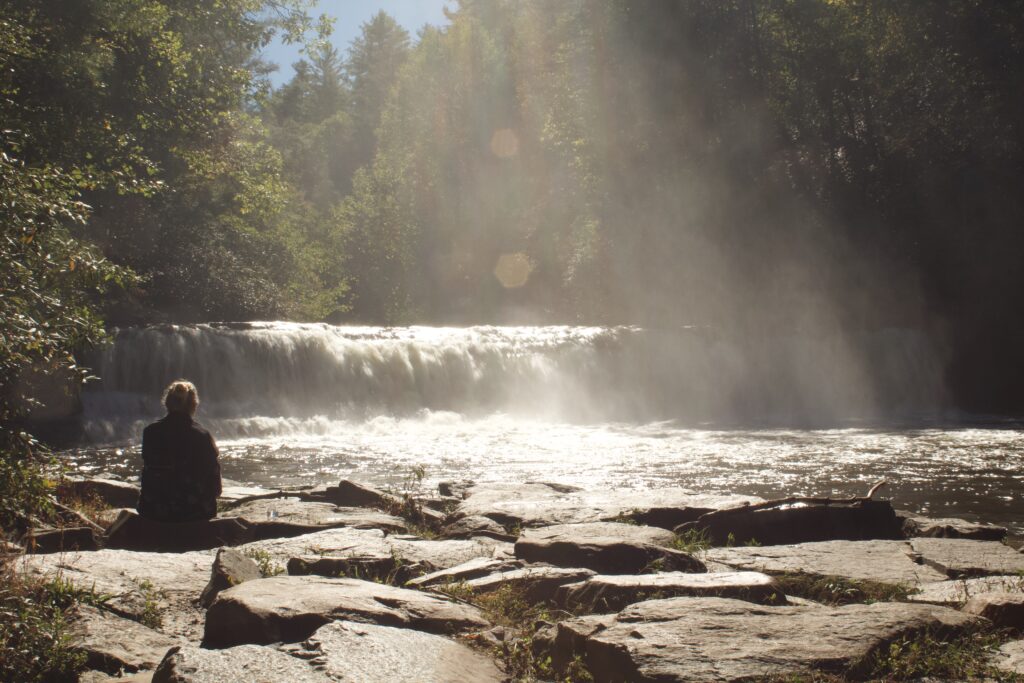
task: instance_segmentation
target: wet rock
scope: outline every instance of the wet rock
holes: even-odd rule
[[[674,540],[674,534],[658,528],[608,522],[556,525],[526,530],[515,544],[515,557],[530,563],[545,563],[560,567],[581,567],[608,574],[630,574],[653,570],[702,572],[707,570],[700,561],[685,553],[667,548]]]
[[[282,497],[246,501],[230,509],[232,516],[243,518],[253,527],[252,540],[302,535],[329,528],[344,527],[379,529],[389,532],[407,532],[407,525],[402,519],[377,511],[359,507],[340,507],[330,503],[307,502],[295,497]]]
[[[1015,593],[1024,593],[1024,577],[1017,575],[1004,575],[952,580],[948,580],[924,584],[919,587],[918,591],[908,597],[909,601],[947,605],[962,605],[973,597],[990,594]]]
[[[927,565],[931,566],[953,578],[991,575],[1010,574],[1024,572],[1024,556],[1002,543],[990,541],[978,541],[965,539],[915,538],[910,540],[911,546]]]
[[[730,598],[763,604],[786,604],[787,598],[771,577],[758,572],[698,573],[668,572],[633,576],[627,575],[599,575],[582,582],[566,585],[558,590],[555,598],[557,603],[572,608],[580,608],[587,612],[616,612],[629,605],[647,600],[681,596]]]
[[[95,550],[100,546],[91,527],[71,527],[70,528],[41,530],[32,530],[21,540],[28,552],[37,553],[57,553],[71,551]]]
[[[426,574],[408,581],[408,586],[416,588],[457,583],[479,578],[499,572],[516,570],[522,568],[524,563],[514,560],[508,560],[480,557],[458,565]]]
[[[699,495],[689,490],[677,488],[665,488],[641,491],[621,490],[583,491],[576,488],[547,483],[502,484],[477,484],[466,491],[466,496],[455,512],[456,516],[485,516],[508,528],[519,526],[527,527],[614,520],[628,518],[641,523],[670,528],[687,521],[691,521],[714,510],[741,505],[745,502],[761,502],[760,498],[745,496],[721,496]]]
[[[616,615],[582,617],[560,623],[555,631],[552,653],[557,668],[564,668],[576,653],[580,654],[597,682],[739,681],[765,677],[807,676],[819,671],[836,674],[851,672],[871,655],[897,638],[926,631],[950,634],[962,632],[983,622],[977,618],[943,607],[897,603],[856,604],[833,608],[816,606],[786,606],[766,607],[742,601],[719,598],[674,598],[636,603]]]
[[[311,665],[276,649],[251,645],[244,645],[228,649],[213,651],[188,646],[171,649],[153,674],[153,683],[242,683],[286,681],[290,683],[330,683],[330,678],[314,669]]]
[[[463,517],[444,527],[441,531],[441,535],[446,538],[462,538],[487,537],[508,542],[514,542],[517,537],[508,533],[505,528],[489,518],[480,516]]]
[[[1024,639],[1007,643],[1000,647],[993,657],[992,664],[999,669],[1008,673],[1017,675],[1024,676]]]
[[[344,621],[324,625],[300,646],[290,650],[295,656],[313,660],[318,670],[339,683],[390,683],[398,681],[415,681],[419,683],[497,683],[505,678],[490,659],[464,645],[440,636],[393,627]]]
[[[369,486],[342,479],[337,486],[329,486],[324,491],[324,499],[338,506],[357,507],[369,507],[387,509],[402,502],[398,497]]]
[[[1008,535],[1005,527],[987,524],[969,522],[965,520],[956,518],[930,518],[903,511],[897,511],[897,516],[900,520],[904,537],[959,538],[977,540],[1001,541]]]
[[[1024,594],[1018,593],[990,593],[970,598],[962,609],[966,613],[986,618],[998,627],[1019,629],[1024,627]]]
[[[217,595],[222,591],[246,581],[262,578],[261,570],[253,560],[236,550],[229,548],[221,548],[217,552],[212,568],[212,577],[200,597],[200,604],[204,607],[208,607]]]
[[[522,592],[523,597],[527,602],[534,603],[552,600],[560,587],[585,580],[596,575],[593,571],[587,569],[538,566],[530,566],[490,574],[486,576],[468,580],[465,585],[476,593],[489,593],[507,586]]]
[[[353,620],[382,625],[404,627],[444,634],[488,627],[487,621],[476,608],[422,592],[353,579],[309,576],[288,576],[249,581],[220,593],[207,612],[204,646],[225,647],[246,643],[295,642],[307,638],[320,627],[332,621]]]
[[[705,559],[739,569],[770,573],[800,573],[823,576],[836,576],[854,580],[866,580],[889,584],[913,586],[945,579],[946,575],[929,566],[918,564],[908,541],[832,541],[787,545],[756,547],[710,548],[704,554]]]
[[[57,497],[62,500],[73,498],[84,501],[90,501],[95,500],[108,507],[121,508],[135,508],[138,502],[140,488],[136,485],[116,480],[100,478],[91,479],[77,478],[67,478],[60,482],[57,491]]]
[[[777,545],[836,540],[903,539],[901,524],[888,501],[861,500],[857,501],[831,501],[826,504],[810,504],[799,501],[780,500],[773,504],[751,505],[711,512],[702,516],[698,520],[678,526],[675,531],[681,534],[691,529],[705,531],[713,545],[724,545],[729,539],[738,545],[755,541],[762,545]]]
[[[85,605],[80,605],[75,610],[68,628],[69,644],[74,648],[85,653],[87,666],[114,672],[124,669],[133,672],[142,669],[152,669],[156,667],[170,648],[183,644],[183,639],[165,635],[134,621]]]
[[[220,518],[204,521],[174,523],[160,522],[145,518],[132,511],[124,511],[107,531],[105,542],[107,548],[159,552],[180,552],[210,549],[241,544],[252,539],[250,527],[246,521],[235,517]]]

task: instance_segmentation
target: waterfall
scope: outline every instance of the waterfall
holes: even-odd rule
[[[238,436],[343,421],[363,421],[381,415],[406,416],[447,411],[470,417],[500,413],[566,421],[798,421],[877,416],[879,411],[932,409],[941,398],[941,359],[919,334],[893,330],[857,341],[837,336],[734,340],[707,328],[648,330],[632,327],[360,327],[268,322],[231,324],[171,325],[114,330],[112,342],[83,360],[102,379],[88,386],[82,397],[87,432],[96,440],[115,440],[161,414],[159,394],[170,381],[183,377],[196,383],[200,391],[202,420],[217,422],[221,432]]]

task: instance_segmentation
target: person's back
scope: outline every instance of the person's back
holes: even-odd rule
[[[143,433],[142,456],[144,461],[141,492],[138,508],[140,515],[154,520],[170,522],[204,520],[216,516],[216,500],[221,491],[221,482],[217,448],[211,435],[192,419],[199,401],[196,390],[190,383],[181,381],[172,384],[164,397],[168,412],[164,418],[146,427]]]

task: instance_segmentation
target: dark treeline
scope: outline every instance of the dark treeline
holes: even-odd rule
[[[384,13],[369,21],[347,51],[332,49],[300,0],[2,0],[0,24],[0,183],[4,422],[15,419],[13,395],[33,392],[28,375],[73,371],[72,349],[97,338],[106,323],[275,318],[370,323],[572,322],[705,325],[737,335],[863,334],[897,327],[918,330],[944,350],[952,396],[963,409],[1012,412],[1024,407],[1023,319],[1015,308],[1024,289],[1022,161],[1024,0],[907,2],[892,0],[466,0],[450,3],[450,24],[410,35]],[[259,53],[275,33],[309,44],[291,79],[274,90]]]

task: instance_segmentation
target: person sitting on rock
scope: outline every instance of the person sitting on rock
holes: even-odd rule
[[[207,520],[217,516],[217,498],[222,490],[218,450],[212,435],[193,419],[199,403],[197,389],[191,382],[179,380],[170,384],[162,397],[167,413],[165,417],[146,427],[143,433],[142,453],[143,463],[140,499],[137,508],[141,516],[158,521],[175,522]]]

